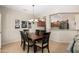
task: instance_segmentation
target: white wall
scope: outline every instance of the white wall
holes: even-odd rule
[[[71,30],[75,30],[76,29],[75,22],[75,15],[75,14],[68,17],[69,21],[69,29]]]
[[[2,16],[2,44],[5,44],[18,41],[19,39],[20,41],[20,36],[19,29],[15,29],[15,19],[19,19],[20,21],[25,20],[27,20],[32,17],[28,14],[28,15],[24,13],[14,10],[8,9],[9,8],[0,7]],[[20,28],[20,30],[21,30],[21,29]]]
[[[0,14],[0,49],[1,47],[1,12]]]
[[[21,29],[23,28],[17,29],[15,29],[15,20],[18,19],[21,21],[26,20],[26,21],[30,19],[31,17],[32,19],[32,16],[28,14],[18,11],[14,10],[8,8],[0,7],[0,9],[2,16],[2,45],[13,42],[20,41],[21,40],[20,36],[21,38],[19,31],[19,30],[23,30],[25,28]],[[36,29],[45,29],[43,27],[39,28],[38,26],[37,28],[37,23],[33,23],[35,24],[31,23],[32,27],[31,25],[32,29],[31,27],[30,32],[35,32]],[[21,23],[20,22],[20,24],[21,24]],[[21,27],[21,26],[20,25],[20,27]],[[28,28],[27,27],[27,29],[28,29]]]
[[[42,14],[41,13],[40,17],[45,16],[52,14],[58,13],[71,12],[79,12],[79,6],[77,5],[51,5],[49,6],[50,5],[46,6],[48,8],[44,8]]]
[[[77,14],[76,16],[75,14],[75,18],[76,26],[76,30],[79,30],[79,14]]]
[[[31,27],[30,31],[31,33],[35,33],[37,23],[36,25],[36,23],[32,23],[31,21]]]
[[[2,44],[6,44],[12,42],[14,42],[20,40],[20,34],[18,30],[16,29],[15,28],[15,19],[26,20],[30,18],[31,18],[30,15],[25,13],[13,10],[7,8],[1,7],[0,8],[2,16]],[[77,8],[72,6],[71,8],[70,6],[68,7],[60,6],[62,7],[55,10],[52,10],[51,8],[51,10],[47,12],[42,14],[41,16],[46,16],[46,29],[48,33],[51,29],[50,22],[50,20],[49,15],[54,13],[61,12],[78,12],[79,10],[78,8],[77,10],[78,6]],[[34,26],[33,24],[32,27],[33,31],[35,31],[35,27],[34,29],[33,26],[36,27],[36,25]]]
[[[49,16],[46,16],[46,32],[50,32],[51,30],[51,21]]]

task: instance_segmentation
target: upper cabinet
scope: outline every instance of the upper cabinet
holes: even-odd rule
[[[38,20],[40,21],[37,22],[37,26],[40,27],[45,27],[45,21]]]
[[[79,27],[79,14],[73,13],[56,13],[58,14],[54,14],[50,16],[51,22],[51,28],[54,29],[65,29],[76,30],[77,29],[78,31]]]

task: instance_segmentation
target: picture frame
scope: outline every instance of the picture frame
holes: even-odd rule
[[[20,21],[21,20],[17,19],[15,21],[15,29],[19,29],[20,27]]]
[[[21,27],[23,28],[27,28],[27,21],[21,21]]]
[[[28,28],[31,28],[31,22],[28,22]]]

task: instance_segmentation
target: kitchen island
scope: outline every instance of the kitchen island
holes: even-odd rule
[[[51,31],[50,40],[56,41],[57,42],[68,43],[73,40],[73,39],[78,32],[76,31],[78,30],[74,30],[64,29],[52,29]]]

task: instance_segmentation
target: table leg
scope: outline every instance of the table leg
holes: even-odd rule
[[[25,40],[23,43],[23,49],[25,52]]]
[[[33,46],[34,44],[34,53],[36,53],[36,49],[37,51],[35,44],[35,40]]]

